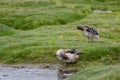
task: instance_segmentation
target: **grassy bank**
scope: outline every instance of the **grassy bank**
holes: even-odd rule
[[[88,66],[95,66],[93,67],[89,67],[79,71],[77,75],[73,76],[70,80],[111,80],[111,79],[118,80],[120,79],[120,68],[118,64],[120,64],[120,4],[119,6],[120,2],[119,0],[0,0],[0,55],[0,63],[13,64],[17,63],[20,64],[26,64],[53,63],[57,63],[56,55],[55,54],[57,50],[61,48],[68,49],[68,48],[82,50],[85,54],[81,54],[79,59],[77,63],[70,65],[64,67],[70,69],[71,67],[77,69],[82,68]],[[78,31],[75,27],[80,24],[91,25],[93,25],[99,30],[101,39],[99,42],[96,42],[88,43],[86,38],[82,36],[82,32]],[[108,65],[109,63],[109,66],[100,66],[103,65]],[[116,64],[116,65],[112,65],[112,64]]]
[[[120,32],[120,28],[119,24],[120,20],[120,12],[119,5],[120,1],[115,0],[117,1],[111,0],[110,1],[104,0],[71,0],[35,0],[37,1],[31,0],[1,0],[0,3],[1,8],[0,9],[1,12],[0,15],[0,63],[57,63],[55,55],[55,52],[60,48],[66,48],[79,49],[84,51],[84,54],[80,55],[80,59],[78,60],[78,64],[81,64],[81,62],[91,62],[96,61],[101,63],[102,62],[106,64],[115,63],[119,63],[120,59],[120,40],[119,36]],[[86,38],[84,37],[83,36],[81,32],[76,29],[77,24],[84,24],[93,25],[98,29],[100,33],[101,41],[96,43],[95,42],[89,43],[88,43]],[[110,12],[94,11],[96,10],[110,10]],[[108,60],[108,62],[105,61]]]
[[[78,74],[72,77],[70,77],[72,78],[68,80],[119,80],[120,78],[120,65],[111,65],[107,66],[97,66],[86,68],[77,73]]]

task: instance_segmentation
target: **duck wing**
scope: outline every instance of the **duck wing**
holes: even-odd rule
[[[76,50],[74,54],[80,55],[78,54],[84,53],[82,51],[78,50]]]
[[[76,50],[74,49],[69,50],[65,51],[65,53],[71,53],[71,54],[75,53]]]
[[[61,53],[61,57],[64,59],[68,59],[67,55],[64,54],[66,53],[62,54]]]
[[[96,28],[95,27],[87,26],[86,27],[86,31],[92,33],[94,35],[99,35],[99,34]]]
[[[99,34],[96,28],[94,27],[92,27],[92,33],[95,35],[99,35]]]
[[[66,53],[69,53],[79,55],[80,53],[84,53],[82,51],[73,49],[71,50],[67,50]]]

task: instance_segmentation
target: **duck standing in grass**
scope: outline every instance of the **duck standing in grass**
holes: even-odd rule
[[[95,27],[82,25],[78,25],[77,28],[79,30],[83,31],[83,35],[88,38],[88,40],[89,42],[94,41],[99,41],[99,33]]]
[[[79,54],[83,52],[81,51],[72,49],[68,49],[62,50],[64,49],[59,49],[56,53],[57,59],[63,62],[68,63],[72,63],[77,62],[75,61],[79,58]]]

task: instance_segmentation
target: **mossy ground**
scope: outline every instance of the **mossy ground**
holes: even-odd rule
[[[89,67],[84,69],[79,72],[74,76],[69,79],[70,80],[119,80],[120,78],[120,65],[108,65],[110,66],[106,65],[108,66],[99,66]]]
[[[72,49],[76,49],[84,51],[84,54],[81,54],[77,64],[71,65],[70,66],[74,66],[82,67],[88,64],[91,65],[112,64],[119,64],[120,62],[120,7],[120,1],[118,0],[0,0],[0,54],[0,63],[5,63],[9,64],[14,63],[47,63],[57,63],[56,55],[55,54],[57,50],[61,48],[65,49],[68,48]],[[78,24],[93,25],[99,30],[101,40],[98,42],[94,42],[88,43],[86,38],[82,35],[82,32],[78,31],[76,27]],[[102,12],[104,11],[111,11],[109,12]],[[99,10],[98,12],[95,10]]]

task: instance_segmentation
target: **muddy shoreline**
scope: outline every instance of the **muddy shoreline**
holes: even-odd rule
[[[54,80],[66,80],[70,77],[74,75],[77,71],[73,69],[65,68],[61,68],[61,66],[57,64],[49,64],[44,63],[40,64],[12,64],[8,65],[4,64],[0,64],[0,80],[33,80],[31,79],[38,80],[47,80],[45,79]]]
[[[7,67],[20,68],[34,68],[47,69],[45,68],[52,69],[57,69],[57,66],[59,65],[55,64],[50,64],[43,63],[39,64],[0,64],[0,67]]]
[[[0,65],[0,80],[48,80],[46,79],[53,80],[58,80],[58,75],[57,74],[58,70],[54,68],[55,69],[44,68],[43,70],[42,66],[38,65]]]

